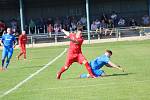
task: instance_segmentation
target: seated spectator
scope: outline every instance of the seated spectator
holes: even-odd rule
[[[124,18],[120,18],[118,22],[118,26],[120,27],[124,27],[126,24],[126,22]]]
[[[71,22],[70,29],[70,31],[75,31],[77,27],[76,23]]]
[[[83,27],[83,30],[87,29],[86,28],[86,26],[87,22],[86,17],[82,16],[84,17],[81,17],[80,22]]]
[[[129,25],[132,26],[137,26],[137,21],[136,23],[135,19],[131,18],[133,19],[130,19]]]
[[[93,21],[93,23],[91,25],[91,31],[96,31],[97,29],[97,24],[96,26],[95,21]],[[91,33],[93,36],[94,38],[94,33],[96,32],[91,32]]]
[[[149,26],[150,24],[150,17],[148,15],[144,15],[142,18],[142,22],[143,26]]]
[[[100,20],[96,19],[95,23],[98,29],[99,28],[100,28],[101,23]]]
[[[44,33],[44,26],[45,28],[44,22],[42,18],[38,19],[36,24],[37,24],[38,33]]]
[[[54,31],[56,35],[60,32],[61,32],[62,27],[61,24],[56,24],[55,22],[54,27]]]
[[[113,31],[114,25],[112,20],[110,19],[109,18],[107,25],[107,29],[105,29],[105,35],[109,34],[109,36],[111,36]]]
[[[49,24],[47,27],[47,31],[50,37],[51,37],[51,33],[53,32],[53,28],[52,24]]]

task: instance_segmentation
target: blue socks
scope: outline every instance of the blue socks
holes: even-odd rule
[[[80,78],[88,78],[88,74],[82,74],[81,73]]]

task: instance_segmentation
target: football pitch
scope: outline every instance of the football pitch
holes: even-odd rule
[[[82,65],[75,63],[64,73],[62,75],[61,80],[56,80],[56,74],[60,68],[64,65],[66,57],[66,53],[59,56],[68,46],[49,47],[41,48],[31,48],[27,49],[27,60],[17,60],[15,56],[19,53],[18,49],[14,51],[14,54],[10,64],[8,70],[4,72],[0,72],[0,100],[150,100],[150,43],[149,39],[142,41],[129,41],[121,42],[105,43],[97,44],[83,45],[82,49],[83,53],[88,60],[89,61],[104,53],[105,49],[109,49],[113,51],[113,55],[112,56],[111,61],[122,66],[125,70],[125,72],[120,71],[112,68],[103,67],[103,70],[111,76],[108,77],[92,79],[80,79],[79,76],[83,73],[87,73],[86,68]],[[20,83],[21,81],[21,86],[13,88]],[[46,68],[37,73],[36,72],[43,68],[44,67]],[[26,79],[32,75],[35,74],[35,75],[27,80]],[[4,94],[10,91],[7,95]],[[55,60],[58,56],[60,57]],[[26,81],[23,83],[24,79]],[[11,91],[9,90],[14,89]]]

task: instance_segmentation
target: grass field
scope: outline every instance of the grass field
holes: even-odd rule
[[[118,70],[104,67],[105,72],[111,76],[103,78],[91,79],[80,79],[78,78],[81,73],[85,73],[87,72],[84,66],[74,63],[70,69],[62,75],[62,80],[56,80],[56,74],[58,70],[62,67],[65,61],[66,57],[66,53],[47,68],[29,80],[24,84],[17,89],[5,96],[0,98],[0,100],[150,100],[150,44],[150,40],[145,41],[138,41],[122,42],[106,43],[98,44],[84,45],[82,49],[84,54],[88,60],[91,60],[103,53],[105,49],[110,49],[113,51],[113,55],[111,59],[113,62],[121,65],[125,68],[126,72],[122,72]],[[15,86],[20,82],[35,72],[40,69],[60,54],[68,46],[63,46],[59,47],[35,48],[28,49],[28,60],[26,61],[23,60],[17,61],[15,57],[18,54],[19,50],[15,50],[12,61],[9,67],[9,70],[4,72],[0,72],[0,95],[1,95]]]

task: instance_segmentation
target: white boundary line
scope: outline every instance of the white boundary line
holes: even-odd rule
[[[12,88],[5,92],[1,95],[0,96],[1,98],[7,95],[16,90],[21,86],[28,81],[33,77],[38,74],[45,69],[50,65],[53,63],[62,56],[63,56],[63,54],[68,50],[65,48],[66,49],[55,58],[51,61],[45,65],[45,66],[38,70],[34,73],[32,74],[28,77],[22,81]]]

